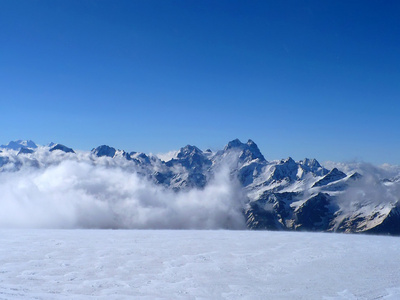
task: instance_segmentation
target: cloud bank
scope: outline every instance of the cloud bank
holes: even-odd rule
[[[311,174],[303,180],[289,181],[272,181],[270,186],[265,185],[271,175],[271,165],[264,165],[265,169],[256,169],[253,164],[238,163],[238,158],[242,153],[232,150],[222,154],[213,161],[212,169],[206,172],[207,184],[203,189],[193,188],[183,189],[177,192],[172,189],[185,185],[185,180],[190,183],[184,165],[176,164],[168,167],[153,156],[149,157],[135,156],[134,159],[148,159],[143,164],[130,162],[120,150],[114,157],[95,157],[89,152],[78,151],[74,154],[57,151],[50,152],[47,147],[39,147],[34,154],[19,155],[13,150],[4,150],[0,155],[0,228],[98,228],[121,229],[246,229],[246,221],[243,212],[248,206],[247,200],[257,200],[260,192],[266,186],[272,193],[281,183],[285,191],[302,191],[297,200],[306,200],[321,189],[333,195],[332,204],[337,205],[343,213],[350,214],[362,212],[366,214],[374,213],[375,207],[388,211],[398,201],[400,193],[400,167],[385,165],[378,167],[370,164],[358,162],[350,163],[338,163],[328,162],[323,165],[329,169],[336,167],[349,175],[357,172],[363,175],[354,177],[358,179],[334,182],[326,187],[312,189],[307,179],[312,183],[318,179]],[[163,184],[162,177],[152,176],[160,172],[171,172],[169,179],[174,182],[167,189]],[[247,177],[255,181],[245,188],[238,180]],[[193,176],[199,175],[192,168]],[[284,169],[289,175],[292,170]]]
[[[125,171],[119,168],[111,168],[77,161],[67,160],[59,164],[40,169],[34,168],[26,168],[17,172],[6,172],[0,173],[0,228],[101,228],[126,229],[245,229],[245,221],[242,213],[243,203],[243,197],[239,185],[229,177],[229,168],[222,168],[204,189],[192,189],[188,191],[175,192],[159,186],[132,172]]]

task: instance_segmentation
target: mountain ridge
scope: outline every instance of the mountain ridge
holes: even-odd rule
[[[104,165],[108,167],[119,168],[136,173],[157,185],[177,192],[204,188],[213,180],[215,173],[224,166],[228,166],[232,180],[237,181],[243,193],[243,214],[248,229],[257,230],[273,230],[316,231],[361,233],[400,234],[399,173],[390,178],[382,177],[375,180],[376,190],[381,190],[382,194],[369,193],[370,172],[361,173],[357,171],[346,172],[335,167],[330,170],[325,168],[315,159],[306,158],[297,162],[290,157],[276,161],[267,161],[255,142],[249,139],[245,144],[238,139],[231,141],[221,150],[213,152],[209,150],[203,151],[192,145],[183,146],[171,159],[165,161],[156,156],[138,152],[130,152],[103,145],[88,151],[77,152],[65,145],[52,143],[46,146],[37,145],[32,141],[19,140],[0,146],[0,172],[18,172],[26,166],[38,168],[43,168],[68,160]],[[388,191],[393,195],[389,202],[383,198]],[[363,198],[356,194],[357,188],[359,193],[364,193]],[[372,194],[378,199],[370,200]]]

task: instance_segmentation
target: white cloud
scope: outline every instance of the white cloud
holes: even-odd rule
[[[0,227],[63,228],[129,228],[180,229],[216,229],[220,228],[239,229],[245,228],[242,208],[240,188],[236,182],[229,180],[228,169],[221,170],[209,184],[203,190],[193,189],[188,191],[174,192],[152,183],[134,173],[117,168],[95,165],[80,161],[66,160],[59,164],[40,169],[32,168],[26,168],[17,172],[0,172]]]

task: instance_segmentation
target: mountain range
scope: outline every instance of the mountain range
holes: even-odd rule
[[[0,147],[0,173],[21,171],[25,168],[46,168],[66,160],[82,161],[96,165],[97,164],[111,168],[120,168],[138,175],[166,189],[178,192],[193,189],[204,189],[221,169],[228,168],[230,180],[238,185],[243,196],[243,206],[242,211],[248,229],[257,230],[284,230],[387,234],[400,235],[400,173],[392,173],[376,172],[377,168],[344,168],[336,167],[330,168],[322,166],[316,159],[304,159],[297,162],[291,158],[270,161],[266,160],[256,144],[250,139],[245,144],[236,138],[219,151],[201,150],[195,146],[188,145],[175,152],[171,158],[163,160],[159,156],[136,152],[128,152],[105,145],[94,148],[90,151],[76,151],[64,145],[51,143],[45,146],[36,145],[33,141],[13,141]]]

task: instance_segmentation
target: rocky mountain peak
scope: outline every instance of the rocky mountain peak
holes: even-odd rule
[[[178,159],[182,159],[187,157],[189,156],[200,155],[203,153],[200,149],[195,146],[189,145],[184,146],[186,147],[181,148],[179,152],[177,153],[177,157]]]
[[[282,159],[280,162],[281,165],[294,166],[296,165],[297,166],[296,162],[290,157],[289,157],[285,159]]]
[[[309,172],[313,173],[316,176],[321,176],[326,175],[329,171],[321,166],[319,162],[315,159],[313,159],[305,158],[305,159],[299,162],[299,163],[301,167],[306,173]]]
[[[301,165],[309,167],[310,169],[314,169],[321,168],[321,166],[319,162],[315,159],[313,159],[305,158],[304,160],[300,161],[300,163]]]
[[[182,148],[181,148],[176,157],[176,159],[172,159],[165,164],[168,166],[172,166],[178,164],[184,167],[192,172],[201,172],[205,168],[211,165],[212,163],[204,153],[200,149],[195,146],[188,145]]]
[[[104,156],[108,157],[112,157],[111,158],[115,156],[116,150],[115,148],[106,145],[102,145],[98,147],[91,150],[93,151],[90,152],[96,156],[100,157]]]
[[[75,151],[71,148],[67,147],[64,145],[60,144],[56,144],[56,145],[52,147],[49,151],[52,152],[56,150],[58,150],[62,151],[66,153],[75,153]]]
[[[236,140],[231,141],[225,146],[224,151],[225,152],[238,151],[240,152],[239,157],[240,160],[245,161],[249,161],[253,160],[258,159],[261,161],[266,161],[264,157],[258,147],[253,141],[249,139],[247,143],[243,143],[238,139],[234,139]]]
[[[286,158],[288,159],[284,159],[279,162],[274,168],[272,175],[271,174],[272,179],[279,180],[287,179],[290,180],[295,180],[297,175],[298,170],[298,166],[296,162],[290,157]]]
[[[337,181],[346,177],[347,175],[341,171],[336,168],[334,168],[320,180],[316,182],[313,186],[314,187],[323,186],[329,184],[329,183]]]
[[[239,139],[235,139],[229,142],[228,143],[225,147],[224,150],[226,151],[232,149],[239,148],[243,148],[245,144],[243,144]]]

